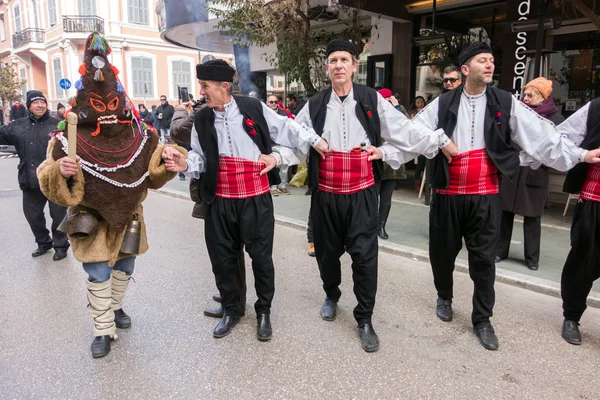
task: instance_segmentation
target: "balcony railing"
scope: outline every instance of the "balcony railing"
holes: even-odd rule
[[[44,31],[40,29],[28,28],[17,33],[12,36],[13,48],[16,49],[24,46],[30,43],[44,43]]]
[[[98,32],[104,35],[104,19],[97,16],[63,16],[63,28],[64,32],[80,32],[87,33]]]

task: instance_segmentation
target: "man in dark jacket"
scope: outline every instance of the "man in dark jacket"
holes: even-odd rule
[[[174,113],[174,107],[168,103],[166,96],[162,95],[160,98],[161,104],[157,109],[157,116],[161,139],[163,143],[167,143],[167,137],[170,133],[170,127]]]
[[[62,103],[58,103],[57,108],[57,114],[56,119],[59,121],[65,120],[66,119],[65,116],[66,109],[64,105]]]
[[[19,119],[7,126],[0,127],[0,145],[14,145],[20,159],[18,177],[19,184],[23,194],[23,211],[38,244],[38,248],[32,253],[33,258],[43,255],[54,246],[55,252],[52,260],[57,261],[66,257],[69,244],[66,233],[56,230],[66,214],[66,208],[49,201],[41,191],[36,172],[37,167],[46,159],[46,153],[51,131],[55,131],[58,121],[49,115],[46,98],[40,91],[32,90],[27,93],[28,116]],[[46,221],[44,213],[45,202],[49,202],[50,213],[52,220],[52,238],[46,226]]]
[[[15,121],[16,120],[27,116],[27,111],[23,105],[21,104],[21,100],[19,99],[14,101],[13,105],[10,110],[9,117],[9,122]]]

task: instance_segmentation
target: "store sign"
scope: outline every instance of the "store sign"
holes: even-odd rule
[[[515,95],[520,96],[522,86],[525,84],[526,58],[526,54],[518,54],[527,50],[526,44],[527,42],[527,32],[518,32],[516,35],[516,41],[515,58],[513,83],[512,88]],[[519,21],[528,20],[531,9],[531,0],[523,0],[518,3],[517,9]]]

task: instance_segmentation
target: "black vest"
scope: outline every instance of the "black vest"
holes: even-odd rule
[[[600,147],[600,98],[593,99],[589,105],[586,129],[586,135],[579,147],[588,150],[595,149]],[[589,164],[583,162],[578,164],[568,172],[563,185],[563,192],[575,194],[580,192],[587,177]]]
[[[215,115],[213,109],[207,107],[197,112],[193,123],[198,134],[200,144],[206,159],[206,164],[205,168],[206,180],[204,186],[204,194],[203,198],[208,205],[213,202],[215,198],[219,165],[219,151],[218,146],[217,133],[214,125],[215,121]],[[270,137],[268,125],[263,114],[262,103],[258,100],[254,98],[234,95],[233,97],[243,117],[242,128],[249,133],[249,128],[246,123],[247,120],[253,120],[257,135],[249,135],[262,154],[271,154],[274,143]],[[269,171],[269,183],[273,185],[281,182],[278,173],[274,170]]]
[[[380,132],[380,121],[377,109],[378,100],[376,91],[369,87],[357,84],[353,84],[353,88],[354,98],[357,103],[355,111],[358,119],[365,131],[372,145],[377,147],[381,146],[382,142]],[[331,97],[332,89],[331,87],[326,90],[319,93],[310,98],[309,103],[310,116],[313,128],[320,137],[322,135],[326,119],[327,107]],[[308,185],[310,190],[314,191],[318,190],[318,174],[321,157],[315,149],[311,147],[310,151],[308,169]],[[383,170],[383,165],[380,159],[373,162],[373,170],[376,181],[379,181]]]
[[[511,145],[511,131],[509,125],[513,96],[508,92],[491,87],[486,88],[487,108],[484,119],[484,139],[487,152],[502,176],[507,177],[511,182],[518,172],[519,168],[519,152]],[[463,85],[439,97],[438,128],[443,129],[447,136],[451,139],[457,124],[458,109],[463,90]],[[441,151],[432,161],[432,187],[438,189],[446,189],[449,184],[448,160]]]

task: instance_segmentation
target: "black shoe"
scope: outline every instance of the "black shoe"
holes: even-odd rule
[[[535,263],[537,264],[527,264],[527,267],[529,270],[536,271],[539,269],[539,264]]]
[[[495,263],[498,263],[506,259],[507,258],[503,258],[499,256],[496,256],[495,259]]]
[[[309,188],[305,193],[306,196],[312,195],[312,192]]]
[[[498,339],[491,324],[487,324],[478,328],[474,328],[474,332],[478,337],[480,342],[483,347],[489,350],[497,350],[499,345]]]
[[[445,322],[449,322],[452,321],[453,317],[452,303],[450,300],[446,300],[438,296],[437,302],[436,313],[439,319]]]
[[[203,313],[204,313],[205,316],[216,318],[222,318],[223,316],[223,309],[221,305],[218,306],[213,308],[211,308],[205,309]]]
[[[571,344],[576,345],[581,345],[582,343],[581,335],[578,328],[579,324],[577,321],[569,320],[565,319],[563,323],[562,332],[562,336],[564,340]]]
[[[32,257],[38,257],[43,255],[47,253],[50,249],[51,248],[45,248],[40,246],[33,252],[31,253]]]
[[[114,317],[115,323],[117,328],[122,329],[126,329],[131,327],[131,318],[125,313],[123,309],[119,309],[114,311]]]
[[[369,352],[374,352],[379,350],[379,338],[375,332],[371,322],[367,322],[362,325],[358,327],[361,344],[364,351]]]
[[[213,295],[212,299],[214,299],[212,300],[218,303],[221,303],[222,301],[221,295],[219,294],[215,294],[217,295]]]
[[[91,346],[91,350],[93,358],[100,358],[108,355],[111,349],[111,339],[109,335],[105,335],[103,336],[96,336],[93,341]]]
[[[66,258],[67,256],[67,249],[60,248],[55,250],[55,254],[53,256],[53,261],[59,261]]]
[[[232,329],[236,325],[240,318],[235,318],[228,315],[224,314],[221,320],[214,330],[213,335],[216,338],[222,338],[230,334]]]
[[[377,235],[382,239],[386,240],[388,239],[388,235],[386,231],[384,226],[380,226]]]
[[[320,314],[323,320],[328,321],[333,321],[336,319],[337,311],[337,301],[330,300],[329,298],[326,298],[321,309]]]
[[[257,339],[260,341],[266,341],[271,340],[272,336],[272,329],[270,319],[270,314],[262,313],[257,316]]]

